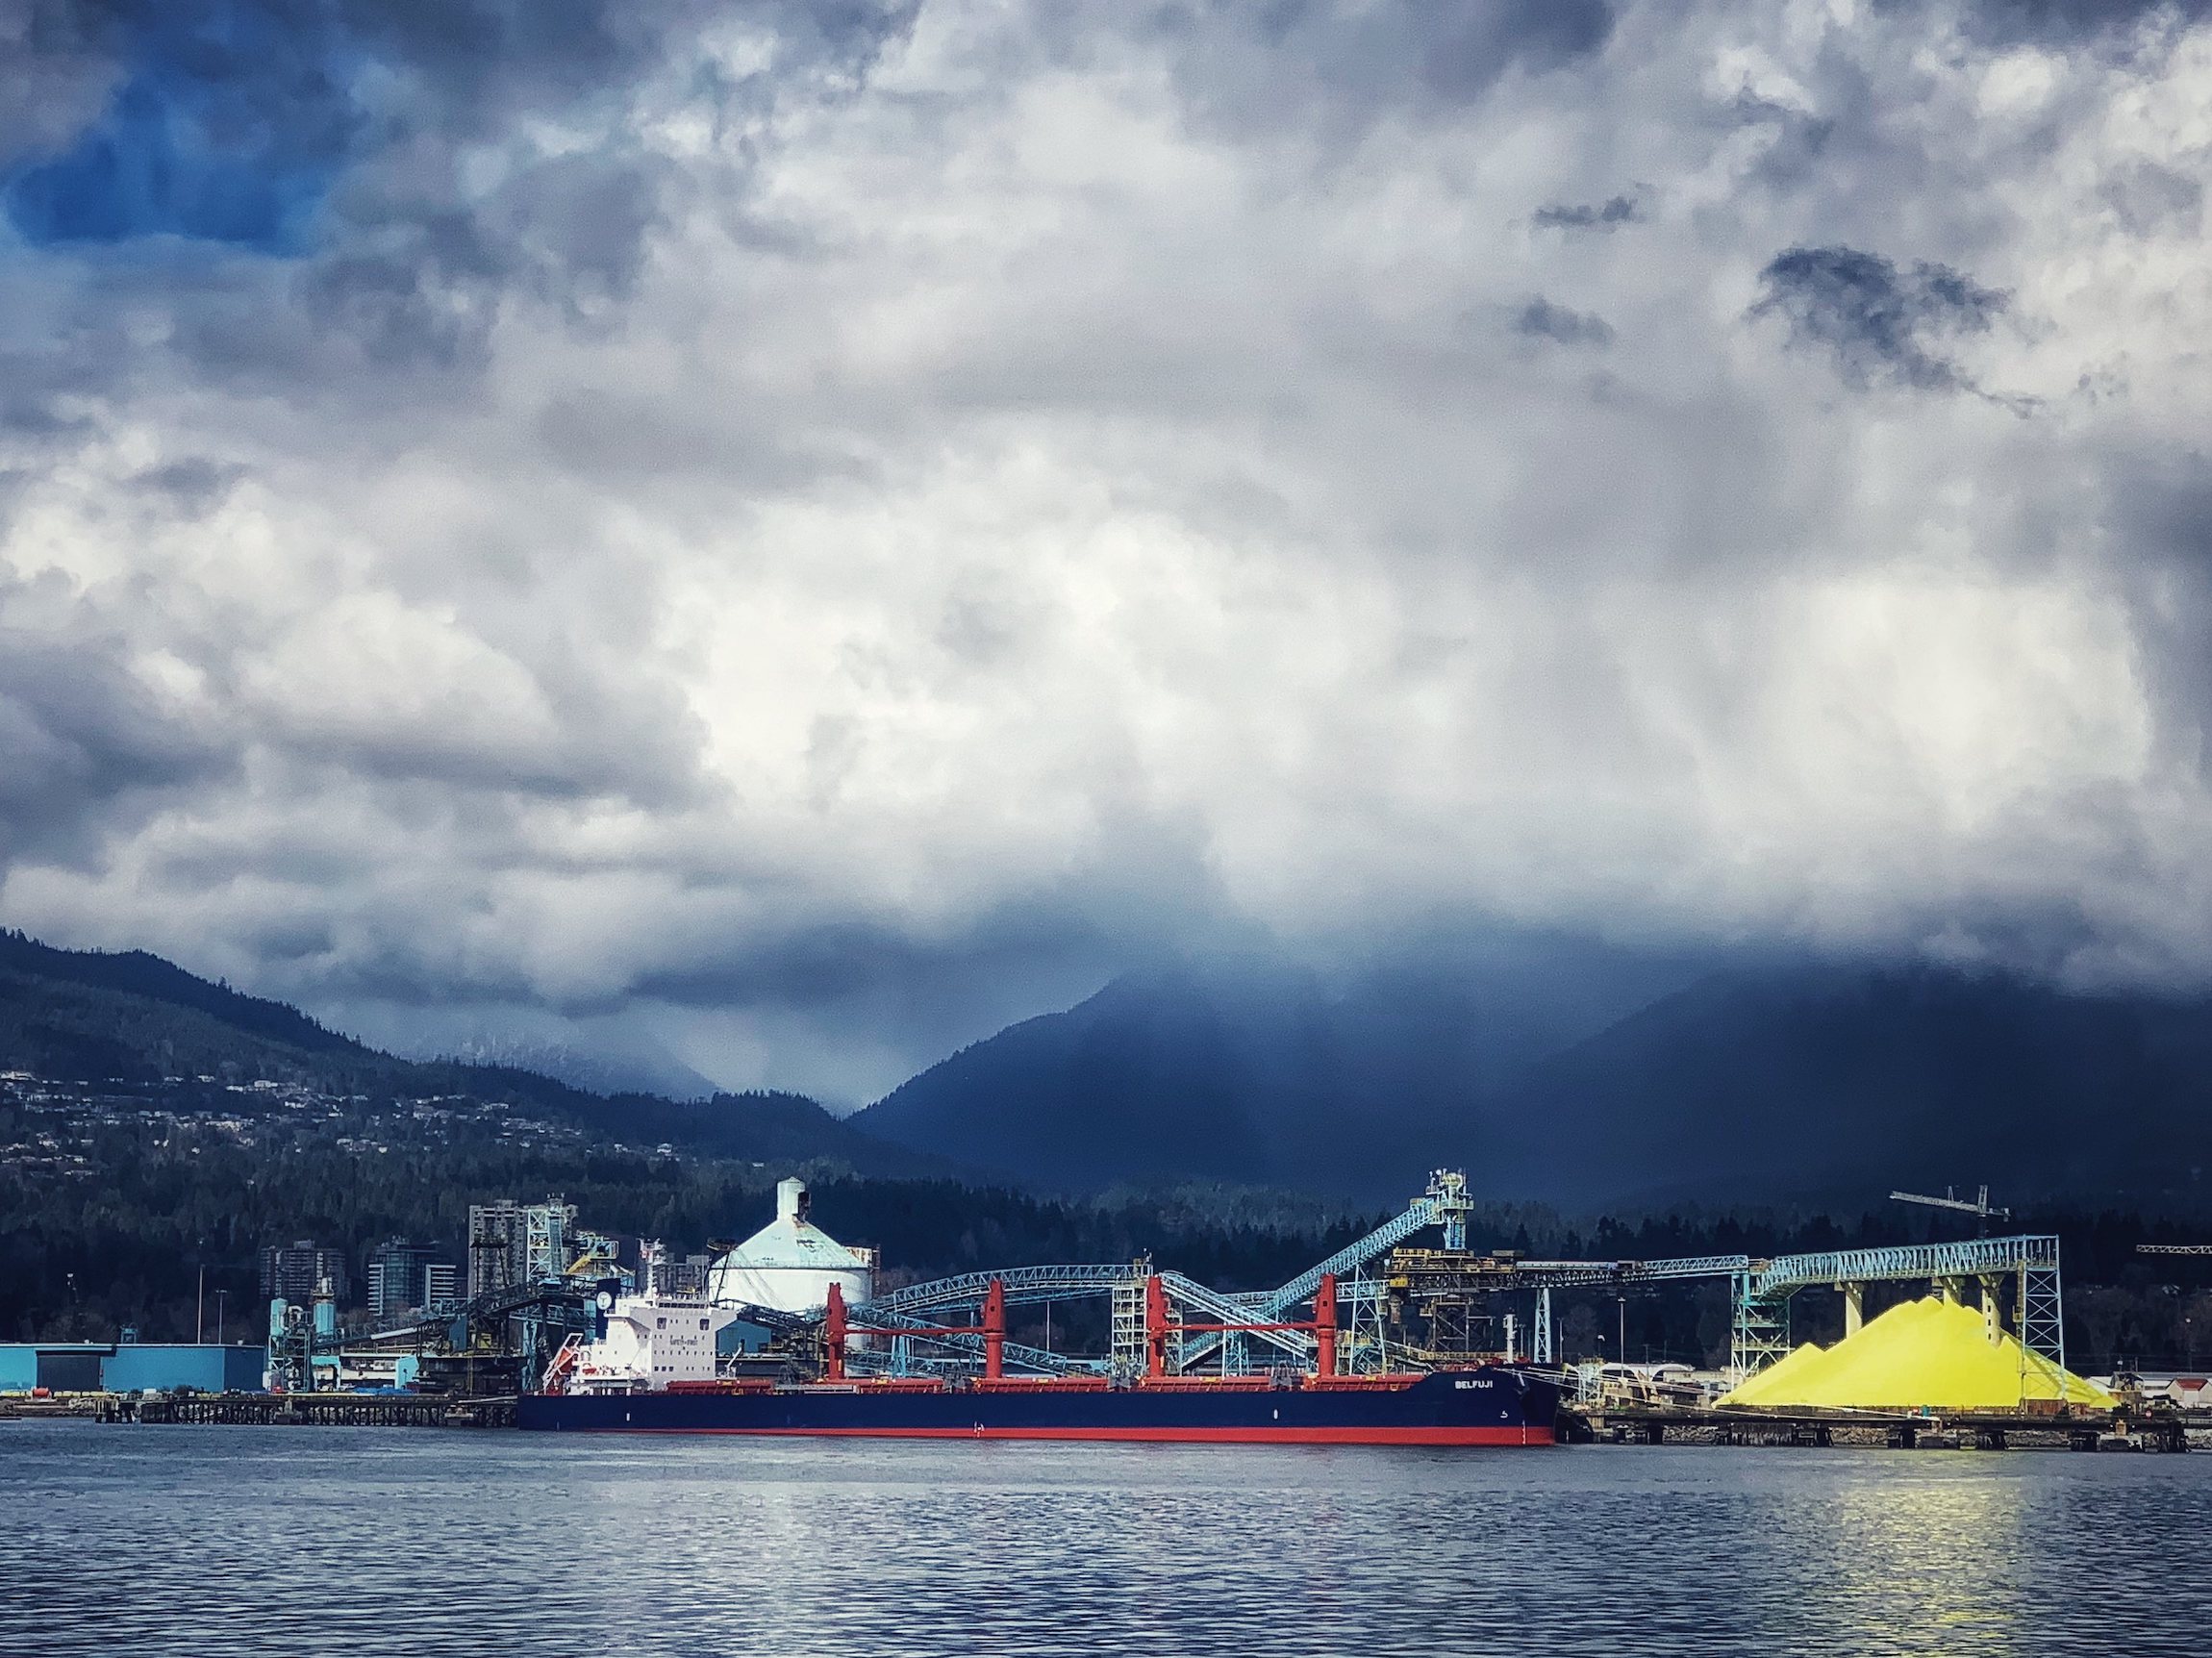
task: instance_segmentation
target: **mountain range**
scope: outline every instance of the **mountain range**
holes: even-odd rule
[[[270,1081],[339,1096],[445,1098],[519,1110],[577,1127],[592,1139],[648,1148],[665,1143],[702,1152],[755,1160],[834,1159],[866,1173],[933,1168],[932,1160],[859,1133],[803,1095],[753,1092],[681,1102],[643,1093],[600,1093],[516,1066],[399,1059],[330,1029],[289,1005],[244,994],[145,952],[73,951],[48,946],[18,932],[0,931],[0,1068],[54,1078],[112,1081],[132,1088]]]
[[[2025,1200],[2116,1197],[2164,1208],[2199,1206],[2212,1151],[2212,1000],[2074,994],[2017,977],[1920,966],[1761,962],[1710,969],[1585,1031],[1488,1017],[1480,987],[1462,977],[1396,972],[1342,986],[1171,971],[1119,980],[1075,1009],[1020,1023],[929,1068],[850,1120],[870,1135],[1069,1188],[1190,1174],[1402,1199],[1439,1164],[1465,1168],[1479,1194],[1580,1207],[1779,1202],[1855,1206],[1881,1202],[1890,1188],[1991,1182]]]
[[[2003,973],[1838,962],[1682,963],[1536,951],[1515,963],[1433,960],[1333,979],[1269,963],[1168,967],[1120,977],[1076,1007],[1022,1021],[927,1068],[872,1105],[842,1120],[799,1094],[721,1094],[683,1104],[644,1093],[601,1093],[514,1066],[400,1060],[327,1028],[294,1009],[209,983],[153,955],[57,950],[17,934],[0,934],[0,1068],[151,1084],[163,1077],[265,1078],[346,1093],[465,1096],[555,1117],[600,1138],[757,1159],[835,1159],[862,1171],[960,1173],[1064,1193],[1200,1181],[1298,1190],[1379,1202],[1403,1199],[1438,1166],[1464,1167],[1480,1196],[1583,1208],[1768,1203],[1868,1205],[1895,1187],[1989,1182],[2026,1202],[2114,1198],[2171,1212],[2203,1208],[2202,1171],[2212,1161],[2212,999],[2075,993]]]

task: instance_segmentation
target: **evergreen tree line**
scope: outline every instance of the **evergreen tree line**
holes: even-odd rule
[[[0,1340],[111,1340],[127,1325],[148,1340],[214,1339],[218,1303],[229,1338],[256,1337],[264,1323],[257,1262],[262,1246],[303,1239],[347,1250],[362,1287],[368,1251],[389,1238],[430,1244],[463,1263],[469,1204],[561,1193],[592,1230],[663,1239],[680,1253],[700,1252],[748,1235],[772,1215],[774,1181],[795,1171],[811,1181],[816,1220],[840,1240],[879,1248],[891,1283],[1000,1266],[1151,1259],[1229,1291],[1282,1283],[1387,1218],[1281,1192],[1193,1187],[1070,1199],[934,1178],[885,1178],[827,1160],[783,1162],[661,1156],[570,1143],[519,1144],[465,1128],[442,1144],[314,1139],[251,1146],[208,1127],[180,1126],[162,1135],[118,1123],[86,1137],[73,1169],[0,1168]],[[2200,1260],[2137,1255],[2140,1242],[2187,1242],[2174,1227],[2119,1212],[2023,1216],[2018,1228],[2060,1234],[2067,1270],[2070,1357],[2080,1367],[2212,1363],[2212,1270]],[[1841,1220],[1822,1215],[1688,1213],[1576,1223],[1544,1209],[1496,1206],[1475,1213],[1470,1244],[1551,1258],[1610,1260],[1734,1253],[1759,1255],[1883,1245],[1958,1234],[1940,1218],[1882,1210]],[[1729,1311],[1724,1284],[1690,1283],[1627,1298],[1594,1293],[1560,1296],[1556,1311],[1565,1350],[1571,1357],[1618,1355],[1625,1322],[1626,1355],[1710,1364],[1725,1358]],[[1799,1296],[1799,1337],[1829,1340],[1841,1331],[1834,1296]],[[1086,1323],[1069,1308],[1066,1329]]]

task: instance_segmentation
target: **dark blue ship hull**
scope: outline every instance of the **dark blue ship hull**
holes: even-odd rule
[[[913,1438],[1459,1445],[1550,1444],[1558,1391],[1541,1378],[1487,1367],[1375,1384],[1250,1388],[1193,1382],[1108,1389],[1052,1386],[925,1390],[863,1382],[732,1392],[681,1392],[590,1395],[527,1394],[517,1402],[517,1426],[537,1431]]]

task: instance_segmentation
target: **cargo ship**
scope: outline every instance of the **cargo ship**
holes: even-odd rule
[[[1350,1374],[1338,1371],[1338,1307],[1334,1279],[1322,1278],[1307,1321],[1172,1323],[1162,1280],[1152,1276],[1144,1284],[1144,1364],[1136,1374],[1006,1374],[1005,1289],[993,1278],[983,1297],[980,1325],[932,1327],[937,1339],[972,1337],[982,1364],[975,1376],[851,1374],[868,1360],[871,1341],[922,1333],[912,1326],[874,1328],[849,1318],[839,1284],[828,1283],[814,1380],[728,1373],[717,1361],[716,1333],[737,1315],[703,1294],[671,1293],[650,1282],[644,1294],[605,1298],[592,1339],[571,1338],[548,1368],[542,1389],[518,1399],[516,1426],[545,1432],[864,1438],[1454,1446],[1527,1446],[1552,1444],[1557,1388],[1543,1376],[1501,1364],[1417,1372]],[[1316,1362],[1303,1373],[1186,1375],[1170,1373],[1171,1335],[1295,1330],[1311,1335]]]
[[[1108,1377],[974,1380],[964,1385],[938,1378],[862,1378],[842,1383],[770,1384],[717,1380],[626,1394],[528,1394],[517,1402],[519,1428],[564,1432],[1194,1443],[1458,1446],[1550,1444],[1556,1392],[1548,1383],[1501,1367],[1411,1374],[1348,1377],[1280,1385],[1266,1377],[1175,1377],[1116,1385]]]

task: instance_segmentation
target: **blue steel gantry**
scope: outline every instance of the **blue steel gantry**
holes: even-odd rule
[[[1731,1288],[1730,1367],[1743,1375],[1784,1357],[1792,1345],[1791,1308],[1796,1294],[1807,1289],[1833,1289],[1846,1296],[1846,1335],[1855,1332],[1863,1317],[1865,1286],[1873,1282],[1927,1281],[1949,1300],[1964,1301],[1967,1282],[1976,1282],[1993,1335],[2000,1321],[2007,1285],[2012,1289],[2013,1330],[2026,1349],[2064,1365],[2063,1316],[2058,1239],[2049,1235],[2024,1235],[1949,1243],[1757,1258],[1734,1255],[1614,1262],[1527,1260],[1449,1264],[1444,1255],[1401,1250],[1402,1282],[1437,1293],[1534,1292],[1536,1310],[1531,1358],[1542,1365],[1556,1362],[1550,1296],[1555,1290],[1595,1288],[1620,1291],[1668,1281],[1725,1277]]]
[[[1270,1292],[1223,1294],[1144,1258],[1120,1263],[1044,1265],[957,1275],[904,1287],[850,1310],[853,1321],[893,1337],[887,1350],[852,1357],[867,1367],[970,1368],[984,1348],[972,1323],[948,1327],[944,1315],[973,1314],[997,1283],[1008,1305],[1104,1295],[1110,1302],[1110,1357],[1102,1363],[1003,1342],[1004,1362],[1036,1372],[1065,1374],[1102,1369],[1133,1374],[1144,1364],[1146,1285],[1156,1277],[1169,1302],[1170,1368],[1182,1374],[1209,1366],[1233,1374],[1252,1368],[1261,1346],[1267,1367],[1310,1365],[1317,1341],[1287,1317],[1332,1278],[1347,1316],[1344,1355],[1348,1369],[1376,1370],[1393,1363],[1388,1306],[1412,1294],[1463,1302],[1498,1294],[1526,1294],[1535,1301],[1530,1358],[1540,1366],[1557,1363],[1552,1293],[1577,1289],[1620,1290],[1697,1279],[1727,1280],[1732,1294],[1730,1366],[1744,1375],[1781,1358],[1791,1347],[1791,1303],[1802,1290],[1832,1289],[1845,1294],[1847,1334],[1858,1328],[1868,1283],[1928,1280],[1948,1298],[1963,1301],[1968,1281],[1975,1282],[1994,1335],[2010,1287],[2013,1328],[2025,1348],[2064,1365],[2059,1244],[2054,1235],[2029,1235],[1894,1247],[1757,1258],[1740,1254],[1651,1260],[1576,1261],[1473,1255],[1466,1248],[1470,1202],[1463,1173],[1438,1169],[1424,1192],[1380,1227]],[[1405,1241],[1431,1227],[1443,1232],[1442,1249],[1406,1249]],[[818,1326],[819,1310],[784,1320]]]
[[[1411,1235],[1430,1226],[1442,1228],[1447,1247],[1464,1249],[1469,1209],[1464,1175],[1441,1169],[1404,1213],[1273,1292],[1225,1294],[1174,1270],[1158,1271],[1147,1257],[1122,1263],[1044,1265],[962,1274],[904,1287],[848,1310],[853,1324],[896,1334],[884,1351],[852,1355],[860,1365],[930,1368],[971,1365],[983,1346],[971,1327],[946,1327],[944,1315],[965,1316],[981,1306],[995,1280],[1008,1305],[1103,1295],[1111,1300],[1111,1356],[1105,1365],[1009,1343],[1002,1344],[1006,1364],[1040,1372],[1070,1373],[1102,1368],[1132,1372],[1144,1363],[1144,1300],[1147,1280],[1157,1276],[1168,1300],[1172,1330],[1189,1322],[1194,1333],[1171,1338],[1172,1368],[1187,1374],[1211,1361],[1233,1372],[1249,1368],[1253,1344],[1268,1349],[1268,1365],[1308,1366],[1316,1356],[1316,1338],[1285,1317],[1291,1310],[1313,1298],[1325,1277],[1337,1277],[1339,1296],[1352,1311],[1346,1358],[1361,1369],[1381,1367],[1380,1317],[1384,1284],[1365,1269]],[[793,1322],[820,1324],[825,1309],[799,1316]],[[1222,1324],[1241,1326],[1231,1331],[1196,1327]]]
[[[1432,1172],[1427,1189],[1397,1216],[1280,1287],[1244,1302],[1250,1316],[1263,1319],[1276,1319],[1312,1297],[1324,1275],[1337,1278],[1340,1297],[1353,1305],[1348,1359],[1353,1369],[1382,1368],[1385,1357],[1379,1323],[1384,1284],[1367,1269],[1407,1239],[1431,1226],[1443,1230],[1445,1250],[1463,1253],[1467,1246],[1467,1220],[1472,1207],[1462,1171],[1440,1169]],[[1180,1363],[1185,1371],[1195,1368],[1219,1349],[1232,1362],[1237,1354],[1222,1336],[1206,1336],[1181,1344]]]
[[[1794,1255],[1748,1263],[1732,1273],[1735,1304],[1730,1359],[1736,1369],[1747,1374],[1783,1356],[1790,1348],[1790,1307],[1795,1294],[1805,1289],[1831,1288],[1846,1295],[1846,1335],[1856,1332],[1862,1317],[1864,1285],[1881,1281],[1928,1281],[1948,1300],[1963,1301],[1966,1283],[1977,1282],[1985,1314],[1996,1329],[2008,1281],[2013,1287],[2014,1331],[2024,1348],[2065,1366],[2059,1241],[2054,1235],[2019,1235],[1949,1243]]]

